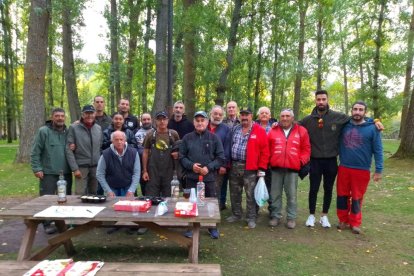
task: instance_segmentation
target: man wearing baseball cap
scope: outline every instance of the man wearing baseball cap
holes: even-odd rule
[[[180,146],[179,155],[180,162],[187,175],[186,180],[186,188],[195,188],[199,178],[199,175],[203,176],[203,180],[205,184],[205,197],[217,197],[215,183],[218,169],[225,164],[225,159],[223,146],[219,138],[214,134],[207,130],[208,121],[208,115],[203,111],[199,111],[194,114],[193,124],[194,123],[195,130],[185,135]],[[216,239],[220,236],[216,228],[209,228],[208,230],[211,238]],[[185,234],[186,237],[191,237],[192,233],[188,230]]]
[[[254,197],[254,190],[257,180],[257,176],[265,176],[265,172],[268,166],[269,156],[269,152],[266,131],[259,125],[254,123],[251,108],[244,108],[240,110],[240,116],[241,124],[234,126],[232,130],[231,147],[231,152],[232,166],[230,172],[230,179],[229,181],[232,210],[232,216],[228,217],[227,221],[231,223],[242,219],[242,192],[244,187],[246,194],[246,218],[248,223],[248,227],[252,229],[256,227],[256,220],[257,216],[256,209],[256,205]]]
[[[102,134],[101,127],[95,123],[95,109],[93,105],[85,105],[82,109],[82,115],[79,123],[75,123],[70,126],[68,131],[66,151],[67,160],[72,171],[75,177],[75,194],[81,195],[84,194],[95,194],[97,190],[96,167],[101,154]],[[69,145],[76,144],[76,148],[73,151]]]
[[[173,152],[173,146],[179,139],[178,133],[174,130],[167,128],[168,122],[168,114],[164,111],[158,111],[155,116],[156,128],[149,131],[146,135],[143,144],[144,148],[143,157],[142,155],[143,171],[142,178],[144,181],[148,181],[146,185],[146,195],[151,196],[156,196],[171,197],[171,188],[170,183],[173,177],[174,165],[174,159],[178,159],[178,152]]]

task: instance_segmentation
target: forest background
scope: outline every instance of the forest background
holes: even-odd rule
[[[79,119],[81,105],[92,103],[94,95],[101,95],[106,99],[108,115],[113,113],[120,98],[128,98],[131,103],[131,112],[136,115],[149,111],[170,110],[174,101],[183,99],[189,117],[198,109],[208,110],[215,104],[223,105],[233,99],[241,106],[250,106],[255,112],[261,106],[269,106],[274,116],[282,107],[293,107],[297,119],[307,115],[313,107],[313,91],[324,88],[329,91],[331,108],[347,113],[353,100],[365,100],[368,104],[371,118],[380,118],[386,127],[384,138],[401,138],[400,147],[395,156],[414,158],[414,102],[412,90],[412,71],[414,28],[414,1],[392,0],[349,1],[321,0],[316,1],[302,0],[283,1],[279,0],[209,0],[119,0],[99,1],[105,12],[86,17],[82,15],[86,7],[97,1],[79,0],[56,1],[46,0],[0,0],[1,16],[0,73],[0,137],[7,138],[9,143],[19,138],[20,144],[16,162],[28,162],[31,143],[35,132],[44,123],[53,107],[62,105],[68,112],[68,123]],[[85,42],[80,34],[87,23],[104,17],[107,27],[102,34],[106,51],[98,55],[97,62],[91,63],[78,56]]]

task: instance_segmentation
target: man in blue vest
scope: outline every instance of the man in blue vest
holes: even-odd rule
[[[130,147],[126,142],[126,137],[124,132],[120,131],[116,131],[111,134],[111,139],[112,143],[109,148],[104,150],[100,158],[98,163],[96,177],[109,198],[112,198],[118,196],[125,196],[128,198],[133,198],[138,183],[140,179],[140,170],[141,172],[139,155],[135,148]]]

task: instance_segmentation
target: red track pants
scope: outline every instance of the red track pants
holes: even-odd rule
[[[370,180],[370,171],[366,170],[355,169],[339,166],[338,170],[337,185],[337,214],[339,221],[358,227],[361,225],[362,219],[362,203],[364,195],[367,189],[368,184]]]

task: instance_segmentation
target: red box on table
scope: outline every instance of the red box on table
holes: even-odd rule
[[[198,216],[198,210],[197,205],[196,203],[186,202],[177,202],[174,211],[174,215],[177,217],[193,217]]]
[[[139,212],[146,212],[151,208],[152,204],[152,202],[150,201],[136,200],[123,200],[119,201],[113,205],[115,211],[123,211],[132,212],[134,209],[134,207],[138,207]]]

